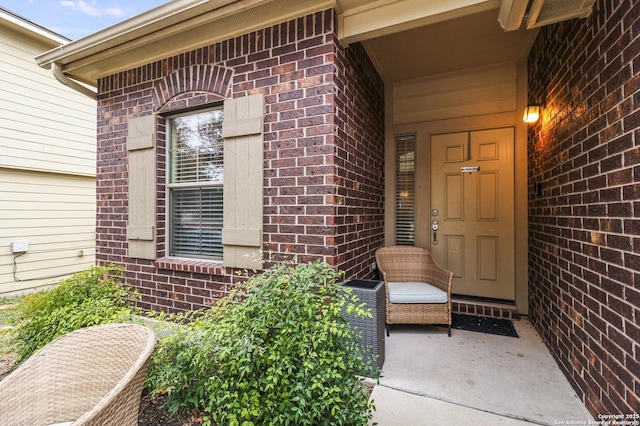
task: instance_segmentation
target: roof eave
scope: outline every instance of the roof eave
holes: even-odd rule
[[[161,30],[205,14],[217,11],[211,18],[215,20],[226,14],[234,13],[239,9],[253,5],[269,2],[273,0],[174,0],[147,12],[88,36],[55,48],[36,57],[39,66],[49,69],[52,63],[56,63],[64,69],[66,65],[77,61],[81,61],[95,55],[144,37],[151,41],[163,37]]]
[[[8,23],[17,27],[22,31],[25,31],[31,34],[32,36],[37,37],[52,45],[64,44],[69,42],[69,39],[39,25],[7,9],[0,6],[0,20],[4,20]]]

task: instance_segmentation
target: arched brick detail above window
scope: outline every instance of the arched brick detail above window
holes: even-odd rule
[[[156,83],[153,92],[154,110],[159,112],[184,108],[195,105],[199,105],[224,100],[227,94],[233,73],[232,69],[215,65],[192,65],[192,66],[180,69],[168,75],[163,79]]]

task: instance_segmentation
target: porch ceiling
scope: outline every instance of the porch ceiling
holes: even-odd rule
[[[486,66],[501,63],[512,63],[525,58],[536,34],[535,30],[520,29],[515,31],[505,32],[498,22],[498,8],[434,23],[429,25],[368,39],[363,42],[369,54],[387,83],[391,83],[464,69]]]

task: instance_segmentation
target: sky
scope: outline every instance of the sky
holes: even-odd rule
[[[79,39],[121,22],[157,7],[162,4],[166,3],[171,0],[0,0],[0,6],[47,29],[72,40]]]

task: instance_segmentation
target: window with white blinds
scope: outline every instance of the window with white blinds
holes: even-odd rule
[[[414,245],[415,239],[415,196],[414,192],[415,182],[415,135],[396,136],[395,146],[396,176],[395,175],[396,191],[395,195],[396,207],[395,216],[396,244],[401,245]]]
[[[169,204],[169,252],[171,256],[200,257],[222,259],[223,191],[224,172],[223,159],[223,142],[222,133],[223,111],[221,106],[219,109],[193,112],[168,118],[169,152],[169,177],[168,182]]]

